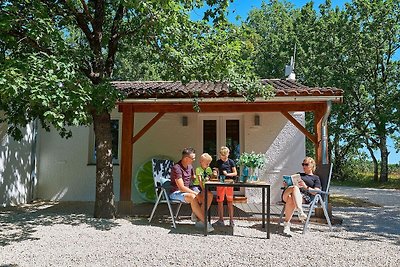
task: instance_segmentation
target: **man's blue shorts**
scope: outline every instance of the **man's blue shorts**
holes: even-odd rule
[[[176,200],[185,203],[189,203],[187,202],[186,202],[184,196],[189,193],[182,193],[181,191],[177,190],[169,195],[169,198],[172,200]],[[201,190],[200,186],[193,186],[189,188],[197,193],[199,193],[201,192],[200,188]]]
[[[190,193],[184,193],[178,190],[179,191],[176,191],[170,194],[169,197],[172,200],[176,200],[184,203],[188,203],[185,200],[185,195]]]

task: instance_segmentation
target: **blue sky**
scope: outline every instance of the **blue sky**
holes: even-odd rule
[[[236,14],[240,15],[242,18],[242,20],[245,20],[249,11],[253,8],[256,7],[258,8],[262,6],[261,5],[262,1],[260,0],[235,0],[231,5],[230,10],[235,12],[230,13],[230,20],[233,21],[235,20]],[[307,3],[311,1],[309,0],[296,0],[288,1],[289,0],[285,1],[291,3],[297,8],[299,8],[305,5]],[[337,0],[332,0],[332,7],[338,6],[340,7],[344,7],[345,2],[349,2],[351,1]],[[325,0],[314,0],[314,8],[317,9],[320,4],[325,3]],[[266,0],[265,2],[269,2],[270,1]]]
[[[228,17],[230,21],[235,22],[237,16],[240,16],[243,21],[247,18],[249,11],[254,8],[260,8],[261,6],[262,0],[235,0],[232,4],[231,2],[229,9],[230,13]],[[390,152],[389,159],[389,163],[393,164],[396,163],[400,163],[400,152],[396,153],[393,142],[390,138],[388,141],[388,148]],[[293,4],[296,8],[300,8],[311,0],[292,0],[290,1],[286,1]],[[345,4],[352,1],[338,0],[332,0],[332,7],[338,6],[341,8],[343,8]],[[325,3],[325,0],[314,0],[314,8],[317,9],[319,5]],[[196,18],[196,16],[200,19],[203,13],[200,11],[196,14],[192,14],[192,18]],[[379,160],[380,157],[378,152],[376,155]],[[268,0],[264,2],[269,2]]]
[[[243,21],[247,18],[249,11],[254,8],[260,8],[261,6],[262,0],[235,0],[232,4],[231,2],[229,9],[230,13],[228,17],[230,21],[235,22],[238,15],[240,16]],[[311,0],[293,0],[286,2],[292,3],[295,7],[299,8],[303,6]],[[338,0],[332,0],[332,6],[334,7],[336,6],[343,7],[345,3],[350,1]],[[319,4],[325,3],[325,0],[314,0],[314,8],[318,8]],[[198,18],[201,18],[203,14],[201,12],[203,9],[198,13]],[[264,1],[267,3],[270,1],[266,0]],[[196,18],[195,14],[192,18]]]

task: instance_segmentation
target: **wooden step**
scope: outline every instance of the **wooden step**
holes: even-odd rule
[[[233,203],[247,203],[247,197],[245,196],[234,196]]]

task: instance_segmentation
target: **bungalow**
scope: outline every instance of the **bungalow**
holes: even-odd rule
[[[223,145],[230,147],[234,158],[238,157],[241,152],[257,152],[266,154],[266,164],[259,174],[261,179],[272,183],[271,200],[272,204],[280,199],[281,175],[299,171],[301,162],[305,154],[305,137],[314,142],[317,162],[328,163],[327,122],[332,103],[340,103],[343,98],[343,90],[335,88],[307,87],[292,80],[274,79],[263,79],[262,83],[271,85],[275,91],[275,96],[269,100],[257,99],[253,102],[246,102],[244,98],[236,92],[230,91],[227,84],[215,82],[192,82],[186,85],[179,82],[154,81],[150,82],[131,82],[117,81],[112,84],[127,94],[127,98],[118,104],[112,115],[114,170],[114,192],[120,208],[126,208],[135,203],[151,201],[148,193],[152,188],[151,168],[149,163],[152,157],[162,157],[179,160],[183,147],[194,147],[198,155],[206,151],[216,159],[219,147]],[[48,132],[28,126],[27,131],[27,138],[25,151],[19,155],[15,152],[22,144],[8,143],[0,148],[0,188],[3,193],[0,200],[3,205],[16,204],[26,202],[33,198],[64,201],[95,201],[95,164],[94,134],[92,126],[72,128],[73,138],[63,139],[55,132]],[[234,194],[247,198],[247,202],[259,202],[261,198],[257,190],[245,189]],[[304,128],[305,112],[314,112],[314,133],[310,133]],[[21,184],[26,183],[24,188],[19,188],[13,178],[17,173],[23,178]],[[193,110],[195,95],[201,112]]]

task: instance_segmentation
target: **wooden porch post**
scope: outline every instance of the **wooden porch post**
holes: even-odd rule
[[[119,112],[122,112],[122,132],[121,149],[120,172],[120,199],[118,207],[118,213],[128,214],[131,212],[133,205],[131,199],[132,170],[133,148],[132,138],[133,136],[134,118],[134,114],[131,105],[123,105],[119,107]]]

